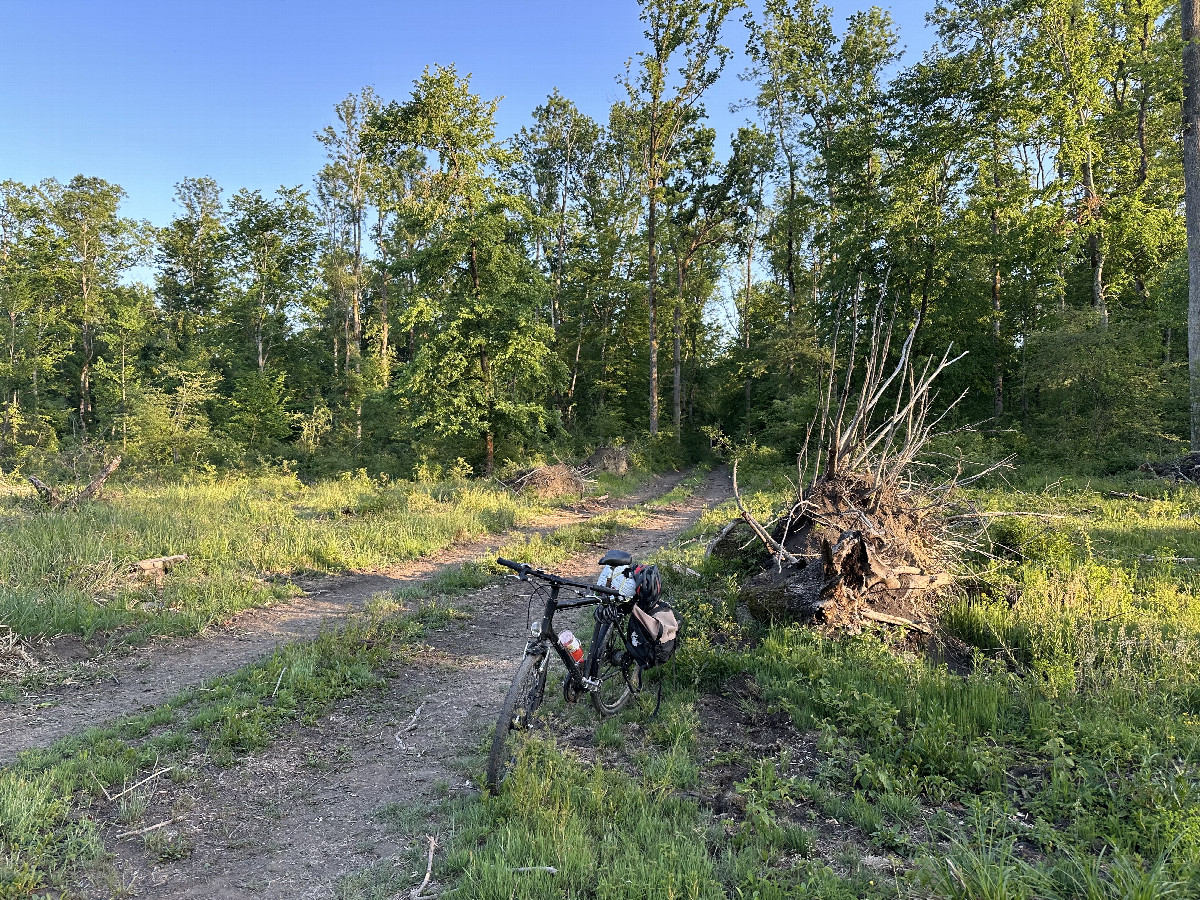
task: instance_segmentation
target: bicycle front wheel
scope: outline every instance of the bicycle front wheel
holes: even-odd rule
[[[486,781],[489,788],[495,793],[514,766],[520,745],[520,733],[529,728],[544,695],[547,655],[545,650],[539,654],[531,654],[524,656],[503,702],[498,718],[491,750],[486,764]]]
[[[588,677],[600,682],[599,688],[591,693],[592,704],[602,717],[609,717],[618,713],[627,705],[634,692],[632,685],[638,685],[639,673],[636,666],[631,666],[624,653],[624,643],[617,625],[601,621],[597,625],[586,672]]]

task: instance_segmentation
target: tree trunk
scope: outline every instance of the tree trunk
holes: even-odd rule
[[[684,298],[684,282],[686,267],[683,257],[677,256],[677,293],[673,317],[673,424],[677,442],[681,442],[682,404],[681,336],[681,323]]]
[[[1188,335],[1191,448],[1200,451],[1200,43],[1200,2],[1196,0],[1181,0],[1184,83],[1183,123],[1183,160],[1185,195],[1185,215],[1189,269]]]
[[[480,348],[481,373],[484,385],[486,410],[485,435],[485,475],[489,477],[494,473],[494,424],[495,420],[494,411],[495,404],[494,397],[494,388],[491,375],[489,359],[486,348]]]
[[[657,435],[659,422],[658,373],[657,359],[658,353],[656,280],[657,274],[656,240],[657,188],[656,180],[652,175],[650,182],[647,228],[648,236],[648,298],[649,320],[649,432],[651,436]]]
[[[1099,200],[1094,181],[1091,152],[1089,149],[1082,165],[1083,184],[1089,217],[1096,220],[1088,239],[1089,255],[1093,278],[1092,297],[1093,307],[1099,314],[1102,328],[1107,330],[1109,318],[1103,284],[1103,269],[1105,258],[1102,248],[1100,227],[1098,223],[1100,214]]]
[[[390,386],[390,372],[389,323],[389,301],[388,292],[390,285],[390,278],[387,271],[387,260],[385,255],[382,261],[382,272],[380,288],[380,331],[379,362],[381,383],[386,388]]]
[[[992,249],[993,253],[992,304],[993,322],[992,332],[994,355],[993,390],[993,400],[994,416],[998,419],[1003,413],[1003,370],[1001,354],[1002,317],[1001,286],[1000,234],[998,205],[1000,201],[1001,185],[999,171],[998,135],[993,131],[992,181],[995,193],[993,200],[991,214]]]

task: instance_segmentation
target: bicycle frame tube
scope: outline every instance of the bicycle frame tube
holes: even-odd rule
[[[552,645],[576,684],[581,686],[585,679],[581,666],[561,645],[554,630],[553,619],[556,612],[560,610],[567,610],[597,605],[603,601],[598,597],[560,603],[558,599],[561,585],[552,583],[550,595],[546,602],[541,620],[538,627],[538,634],[530,639],[525,653],[537,652],[536,648],[541,644]]]

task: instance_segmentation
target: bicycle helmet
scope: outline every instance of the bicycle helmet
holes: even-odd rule
[[[657,566],[652,565],[648,566],[640,565],[633,570],[633,578],[635,591],[634,595],[638,604],[644,608],[650,608],[659,600],[662,586],[661,577]]]

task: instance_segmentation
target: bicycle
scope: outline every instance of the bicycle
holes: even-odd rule
[[[497,563],[515,571],[522,582],[534,578],[549,584],[550,591],[540,620],[534,622],[522,659],[501,707],[486,770],[487,787],[496,792],[515,762],[518,740],[516,733],[529,728],[536,712],[543,702],[552,648],[556,651],[567,672],[563,685],[564,699],[574,703],[585,692],[602,718],[619,713],[641,689],[641,671],[626,645],[627,622],[634,600],[617,590],[600,585],[566,579],[526,564],[498,558]],[[585,660],[580,664],[560,643],[553,623],[555,612],[595,606],[593,639]],[[601,566],[624,567],[632,565],[632,555],[623,551],[610,551],[600,561]],[[584,599],[560,602],[559,594],[564,587],[581,592]]]

